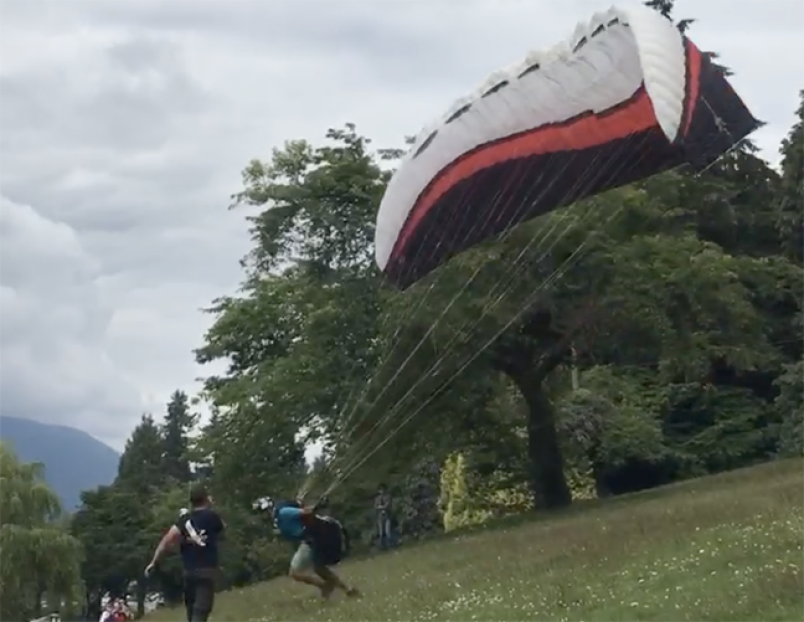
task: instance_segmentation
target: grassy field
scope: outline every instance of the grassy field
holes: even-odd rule
[[[359,602],[336,597],[324,604],[316,591],[285,578],[218,595],[213,621],[304,621],[557,620],[613,621],[639,620],[804,621],[804,461],[791,460],[725,474],[574,509],[563,515],[499,525],[485,530],[400,549],[372,558],[343,564],[339,573],[365,591]],[[164,610],[146,618],[151,621],[182,619],[181,612]]]

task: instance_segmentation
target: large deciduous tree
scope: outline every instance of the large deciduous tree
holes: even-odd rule
[[[315,149],[305,143],[291,143],[268,164],[252,163],[245,173],[246,188],[237,200],[268,208],[251,218],[256,246],[245,262],[248,272],[241,296],[217,301],[216,321],[198,355],[201,362],[227,357],[231,362],[227,374],[208,379],[207,390],[221,414],[216,419],[216,461],[225,467],[236,484],[252,492],[277,473],[299,473],[288,466],[301,463],[301,443],[324,435],[335,452],[331,471],[348,474],[398,434],[395,456],[412,462],[411,446],[442,457],[469,437],[456,432],[481,420],[469,413],[482,412],[497,390],[491,369],[506,374],[519,389],[528,406],[527,431],[531,489],[538,508],[558,507],[570,502],[557,425],[543,382],[566,361],[574,343],[581,342],[603,363],[649,365],[668,378],[703,379],[716,361],[751,370],[774,359],[748,279],[775,281],[774,267],[730,255],[725,247],[708,241],[698,216],[701,204],[727,200],[732,188],[750,183],[742,178],[720,182],[672,173],[633,188],[616,191],[519,227],[503,240],[468,251],[409,291],[397,294],[384,288],[374,269],[370,253],[373,217],[386,177],[366,150],[367,142],[351,130],[329,133],[338,146]],[[761,166],[754,174],[764,180]]]
[[[285,489],[304,476],[303,443],[321,438],[333,445],[340,438],[338,414],[345,409],[352,388],[369,375],[372,365],[372,343],[380,310],[378,281],[372,253],[373,217],[388,175],[381,170],[366,141],[351,127],[328,132],[329,144],[316,148],[301,140],[274,151],[270,162],[253,161],[244,172],[244,189],[234,197],[236,205],[257,207],[262,211],[249,218],[254,246],[243,263],[247,273],[239,295],[218,300],[210,311],[217,317],[197,355],[201,363],[226,358],[230,362],[226,373],[209,378],[204,389],[218,410],[211,447],[218,476],[232,478],[233,489],[251,495],[270,483]]]

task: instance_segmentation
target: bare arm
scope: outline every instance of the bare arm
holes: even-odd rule
[[[170,547],[180,542],[182,538],[181,530],[174,524],[167,533],[163,536],[155,550],[151,562],[150,566],[156,566]]]

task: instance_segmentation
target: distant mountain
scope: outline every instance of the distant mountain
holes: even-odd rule
[[[11,445],[19,458],[25,462],[43,462],[46,468],[46,480],[62,500],[65,510],[72,511],[79,505],[81,491],[112,483],[116,475],[120,456],[118,452],[85,432],[72,427],[42,423],[14,417],[0,416],[0,439]]]

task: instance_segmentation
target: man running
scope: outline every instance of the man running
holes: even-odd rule
[[[340,525],[333,520],[315,516],[316,506],[306,507],[300,502],[275,504],[271,497],[262,497],[253,504],[254,508],[270,514],[273,518],[276,530],[285,539],[299,545],[291,561],[289,575],[295,581],[318,587],[323,598],[328,599],[336,589],[340,589],[349,597],[356,597],[361,594],[357,588],[347,586],[328,566],[340,561],[340,551],[334,553],[330,552],[333,543],[325,541],[329,536],[324,532],[324,528],[341,529]],[[340,547],[340,539],[336,544]]]
[[[223,520],[212,508],[212,499],[203,487],[197,486],[192,489],[190,496],[191,511],[187,512],[182,511],[178,520],[162,538],[154,553],[152,560],[145,569],[146,576],[150,576],[164,555],[175,545],[179,544],[185,572],[184,592],[187,622],[206,622],[213,608],[217,578],[219,574],[218,542],[222,537],[225,527]]]

